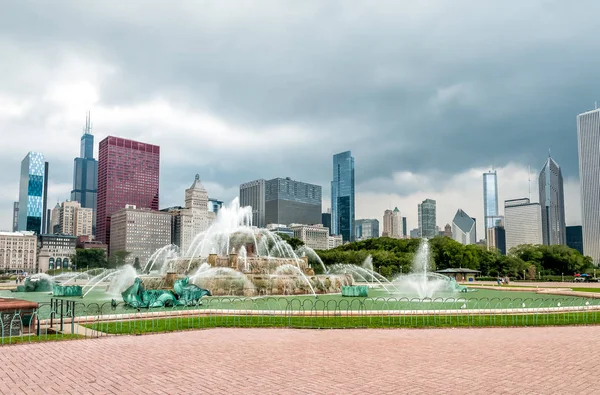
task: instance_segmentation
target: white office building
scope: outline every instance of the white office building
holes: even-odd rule
[[[452,238],[457,241],[464,245],[473,244],[477,243],[476,236],[476,221],[472,218],[465,212],[461,209],[459,209],[456,214],[452,222]],[[446,236],[446,229],[444,233]]]
[[[21,232],[0,232],[0,271],[5,272],[18,272],[25,271],[31,273],[37,272],[37,238],[34,232],[30,231],[23,231]]]
[[[579,171],[581,202],[582,230],[584,255],[590,256],[596,265],[600,263],[600,108],[577,115],[577,122],[578,145],[579,163]]]
[[[313,225],[292,224],[288,227],[294,232],[294,237],[295,237],[303,241],[306,246],[313,249],[324,250],[329,249],[329,229],[321,224]]]
[[[142,268],[144,267],[151,255],[158,249],[171,243],[171,214],[167,212],[155,211],[148,209],[138,209],[133,205],[129,205],[111,215],[111,237],[109,249],[111,255],[118,251],[124,251],[130,253],[126,258],[126,263],[133,265],[137,260]]]
[[[506,252],[508,253],[511,248],[524,244],[538,245],[543,243],[542,232],[542,226],[541,207],[539,203],[531,203],[528,198],[522,198],[505,201],[504,225],[506,238]]]

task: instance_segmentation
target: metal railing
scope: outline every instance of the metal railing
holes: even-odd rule
[[[36,310],[0,312],[0,345],[45,340],[58,340],[85,337],[90,338],[126,334],[137,334],[220,327],[341,328],[407,328],[430,327],[487,327],[510,326],[577,325],[600,324],[600,299],[571,297],[517,298],[440,298],[428,299],[379,297],[375,298],[322,299],[307,297],[268,297],[254,298],[232,297],[214,297],[203,299],[200,303],[186,306],[169,306],[137,309],[127,306],[124,302],[85,303],[75,299],[54,298],[48,303],[40,304]]]

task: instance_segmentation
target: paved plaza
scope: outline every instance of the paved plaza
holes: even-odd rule
[[[597,372],[600,361],[600,327],[574,327],[468,329],[320,330],[270,329],[217,329],[142,336],[125,336],[0,347],[0,394],[84,394],[88,393],[127,394],[268,394],[272,393],[289,394],[501,394],[600,394],[600,383]]]

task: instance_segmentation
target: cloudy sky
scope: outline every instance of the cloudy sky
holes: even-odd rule
[[[565,1],[543,0],[482,2],[477,0],[379,1],[163,1],[45,1],[3,0],[0,22],[0,229],[10,229],[13,200],[17,200],[20,162],[28,151],[42,151],[51,164],[49,206],[68,197],[72,186],[72,170],[87,109],[91,111],[96,143],[109,134],[161,145],[161,206],[182,204],[184,191],[198,172],[211,197],[230,200],[237,195],[240,183],[258,178],[290,177],[324,186],[324,210],[329,206],[332,154],[351,149],[356,163],[357,218],[382,218],[385,208],[397,206],[408,219],[409,228],[417,227],[417,203],[426,197],[438,200],[438,225],[450,222],[457,208],[483,219],[482,172],[494,167],[498,169],[500,200],[528,196],[528,165],[532,170],[532,198],[537,201],[536,176],[550,151],[565,175],[567,224],[579,224],[580,216],[575,115],[594,107],[599,95],[597,28],[598,2],[581,0],[575,5]]]

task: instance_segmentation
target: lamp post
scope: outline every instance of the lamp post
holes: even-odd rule
[[[526,270],[524,268],[523,273],[523,280],[527,279],[525,278],[525,274]]]

